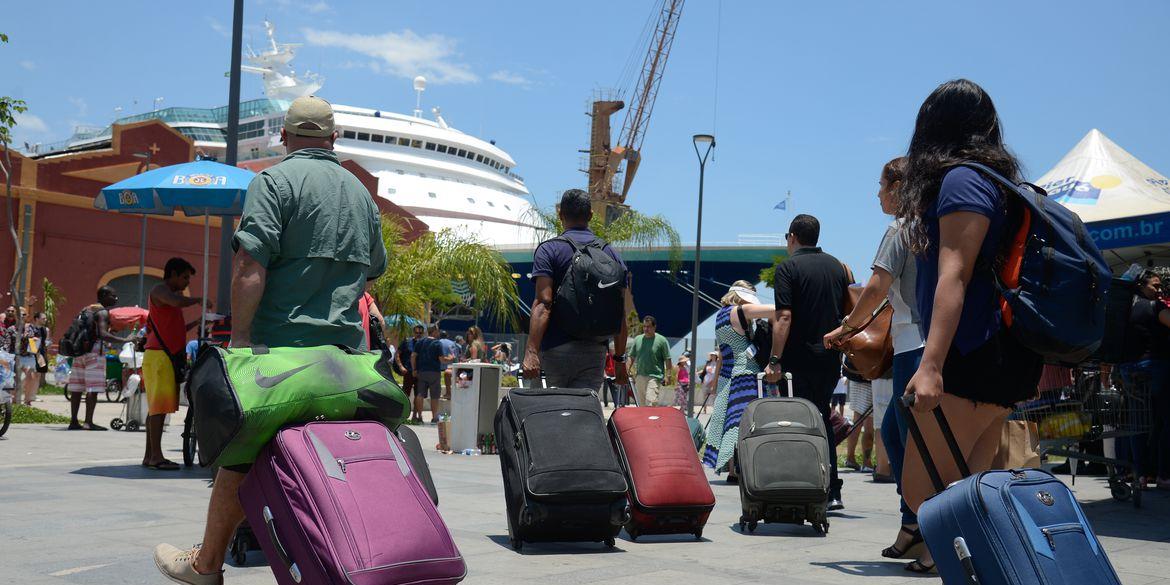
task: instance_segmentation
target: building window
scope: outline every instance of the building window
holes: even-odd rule
[[[464,157],[470,160],[474,160],[475,154],[472,152],[466,152],[468,153]]]
[[[506,210],[511,211],[511,209],[509,205],[505,204],[504,207]]]
[[[384,139],[383,135],[373,134],[371,136],[371,141],[374,142],[381,143],[385,140]]]
[[[387,135],[384,140],[386,144],[391,144],[391,145],[395,144],[396,140],[394,136]]]
[[[432,192],[430,192],[429,191],[428,196],[433,199],[437,199],[437,197],[436,193]]]
[[[476,162],[478,162],[482,163],[483,161],[484,160],[482,155],[476,155],[476,159],[475,157]]]
[[[425,148],[430,151],[435,151],[436,147],[435,143],[429,142],[425,143]]]
[[[474,198],[470,197],[468,197],[466,198],[468,202],[473,204],[476,202]]]
[[[462,149],[458,149],[456,153],[456,155],[460,157],[464,157],[466,155],[466,151]]]
[[[422,141],[420,140],[412,140],[411,143],[411,147],[416,148],[422,148]]]
[[[369,141],[370,137],[371,136],[367,133],[366,133],[361,132],[357,133],[357,139],[363,141]]]
[[[440,153],[444,153],[444,154],[448,152],[448,150],[447,146],[442,144],[438,144],[437,147],[437,151]]]
[[[398,139],[398,145],[403,146],[409,146],[411,141],[407,138],[401,137],[399,138]]]
[[[495,207],[494,203],[490,200],[486,202],[489,207]]]
[[[356,134],[354,131],[346,130],[343,133],[342,137],[346,139],[352,139],[356,138]]]

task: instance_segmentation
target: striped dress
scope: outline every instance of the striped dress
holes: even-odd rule
[[[703,464],[722,472],[733,455],[739,435],[739,426],[742,415],[748,403],[757,398],[757,375],[760,371],[758,365],[747,351],[751,343],[745,336],[735,331],[731,324],[732,314],[736,307],[730,306],[721,308],[716,317],[716,336],[723,365],[719,373],[714,409],[707,428],[707,444],[704,451]]]

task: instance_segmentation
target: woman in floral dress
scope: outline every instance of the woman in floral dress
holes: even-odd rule
[[[726,468],[733,455],[739,436],[740,419],[748,403],[757,398],[757,375],[761,371],[749,350],[752,344],[742,323],[750,325],[753,320],[772,318],[775,311],[774,306],[759,304],[753,284],[741,280],[734,283],[722,300],[723,307],[718,311],[716,319],[716,338],[719,349],[720,367],[714,409],[707,428],[707,444],[704,451],[703,463],[721,473]],[[729,482],[735,478],[733,472],[729,477]]]

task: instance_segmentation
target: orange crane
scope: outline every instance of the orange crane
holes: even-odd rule
[[[628,207],[625,203],[641,160],[641,149],[650,120],[665,67],[675,36],[684,0],[660,0],[657,20],[632,98],[631,107],[627,111],[616,145],[611,140],[610,116],[626,107],[622,100],[597,100],[592,103],[592,121],[588,173],[589,181],[588,188],[593,204],[595,216],[602,217],[607,224],[620,216]],[[620,191],[615,188],[615,177],[625,175]]]

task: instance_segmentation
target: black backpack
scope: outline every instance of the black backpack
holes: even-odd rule
[[[58,349],[59,354],[68,357],[77,357],[88,354],[92,351],[96,341],[96,321],[93,311],[87,308],[81,311],[71,324],[60,341]]]
[[[753,327],[743,314],[742,308],[737,307],[736,313],[747,338],[755,349],[754,359],[762,371],[767,368],[772,354],[773,334],[771,321],[767,319],[756,319]]]
[[[552,310],[552,324],[574,339],[600,339],[610,337],[619,332],[624,316],[624,292],[626,285],[626,272],[623,266],[604,250],[606,243],[598,238],[583,246],[564,236],[552,239],[568,243],[573,249],[573,257],[562,281],[556,290]]]

